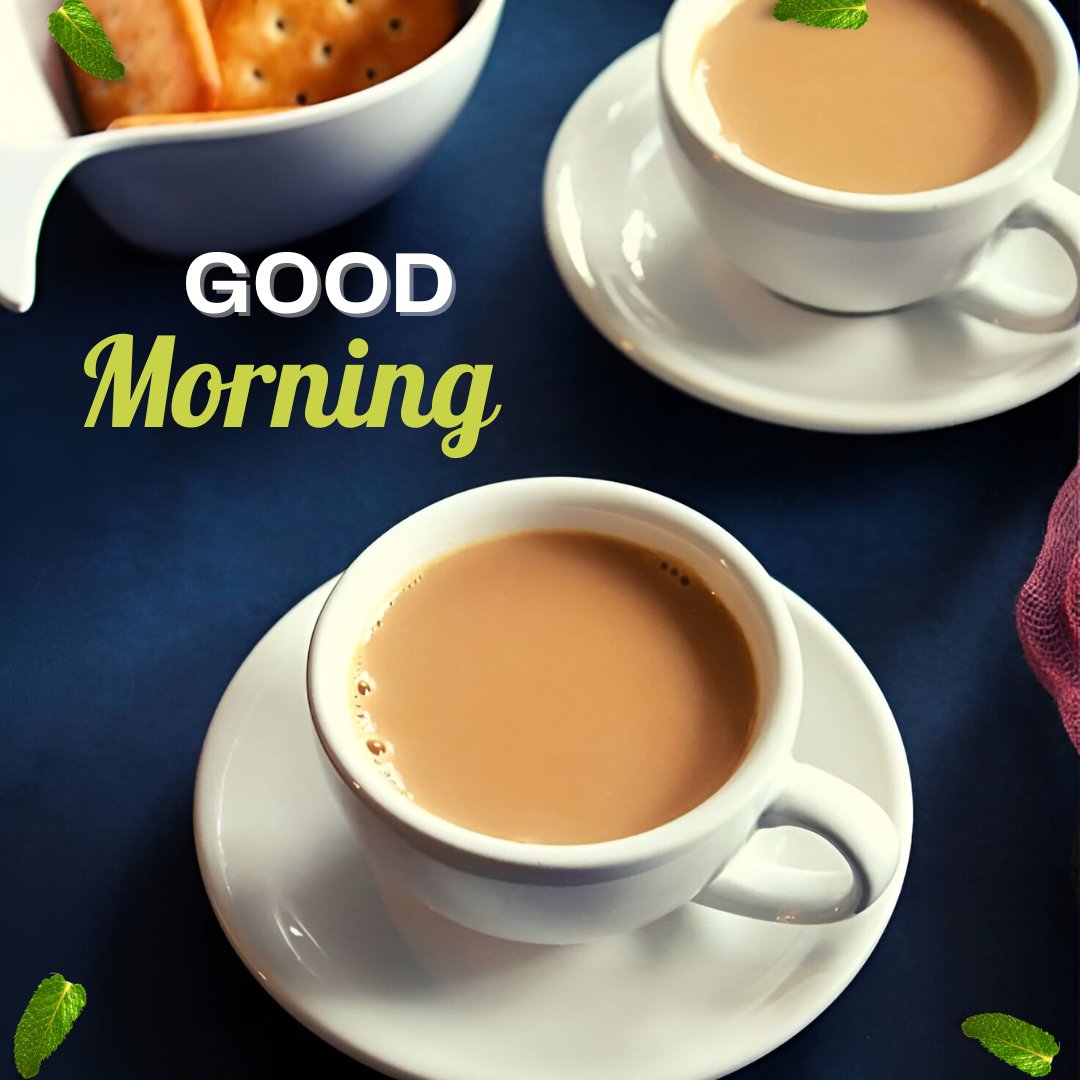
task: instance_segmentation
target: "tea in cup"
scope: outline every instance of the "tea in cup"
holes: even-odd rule
[[[424,566],[395,592],[361,639],[354,665],[352,695],[358,735],[393,782],[428,811],[468,829],[524,843],[575,844],[603,842],[651,830],[695,808],[731,777],[747,752],[757,722],[759,682],[745,638],[733,616],[697,574],[672,556],[599,532],[544,528],[517,531],[464,546]]]

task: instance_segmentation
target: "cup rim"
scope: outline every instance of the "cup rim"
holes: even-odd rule
[[[731,146],[703,123],[701,105],[695,102],[692,81],[688,76],[694,59],[682,45],[690,41],[695,47],[705,29],[717,20],[709,20],[710,11],[719,6],[719,0],[674,0],[660,31],[659,81],[662,97],[683,128],[708,153],[746,177],[798,200],[841,210],[903,214],[949,209],[1008,185],[1044,161],[1068,130],[1077,104],[1078,85],[1077,56],[1070,34],[1059,12],[1046,0],[1010,0],[1027,11],[1036,19],[1043,32],[1052,57],[1044,103],[1031,131],[1012,153],[980,174],[950,185],[908,193],[863,193],[829,188],[795,179],[752,160],[745,154],[733,152]],[[1008,16],[994,9],[1003,22],[1010,23]]]
[[[352,794],[421,848],[492,870],[609,873],[661,863],[698,843],[753,801],[755,794],[768,785],[777,765],[790,756],[802,702],[802,661],[794,624],[778,585],[740,542],[705,515],[656,492],[607,480],[576,477],[534,477],[483,485],[439,500],[406,517],[373,541],[352,561],[335,584],[316,622],[308,653],[307,680],[309,707],[315,731],[333,768]],[[777,679],[764,695],[754,743],[735,772],[715,793],[679,817],[641,833],[610,840],[578,844],[534,844],[492,836],[449,822],[401,795],[375,769],[356,735],[345,689],[347,675],[326,656],[330,635],[327,625],[335,609],[348,606],[351,595],[377,550],[395,546],[407,531],[426,529],[428,519],[493,497],[518,500],[529,506],[561,496],[568,506],[619,508],[625,518],[662,522],[684,536],[702,541],[722,555],[752,598],[776,663]],[[501,527],[483,535],[496,536],[508,531]],[[385,582],[387,594],[399,582]]]

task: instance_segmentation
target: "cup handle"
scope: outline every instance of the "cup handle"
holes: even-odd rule
[[[1075,280],[1073,296],[1063,307],[1047,299],[1040,304],[1035,296],[1017,291],[1011,299],[1002,288],[992,288],[982,280],[980,270],[987,256],[981,255],[972,276],[954,290],[953,297],[958,306],[978,317],[1007,329],[1040,333],[1050,333],[1070,329],[1080,323],[1080,237],[1077,224],[1080,220],[1080,196],[1056,181],[1050,181],[1038,197],[1016,209],[1001,226],[1001,231],[1032,228],[1044,231],[1060,245],[1072,262]]]
[[[840,921],[865,909],[879,897],[894,877],[900,859],[900,842],[892,821],[874,800],[848,783],[813,766],[792,762],[780,791],[758,821],[758,829],[792,825],[816,833],[833,845],[848,863],[848,871],[825,872],[797,869],[757,860],[738,860],[714,879],[693,899],[707,907],[759,919],[786,923],[819,924]]]

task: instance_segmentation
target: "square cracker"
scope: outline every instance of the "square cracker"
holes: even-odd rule
[[[221,108],[235,109],[312,104],[360,90],[407,70],[434,52],[452,36],[460,20],[457,0],[221,0],[210,28],[222,76]]]
[[[95,0],[92,10],[113,44],[118,60],[125,65],[125,77],[115,82],[101,80],[74,68],[74,81],[89,128],[103,130],[113,120],[124,115],[206,111],[216,107],[220,88],[220,76],[202,0]]]

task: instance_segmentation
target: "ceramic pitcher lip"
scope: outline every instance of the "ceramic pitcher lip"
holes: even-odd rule
[[[651,491],[605,480],[555,477],[514,480],[472,489],[434,503],[394,526],[366,548],[340,577],[317,620],[309,651],[307,681],[309,704],[318,737],[338,775],[364,804],[423,850],[479,868],[548,872],[617,872],[620,867],[646,868],[698,843],[770,784],[770,776],[789,758],[801,707],[802,663],[794,626],[778,587],[751,554],[724,529],[700,513]],[[619,522],[662,527],[696,545],[703,556],[694,569],[707,584],[717,585],[755,607],[755,626],[743,625],[762,683],[761,709],[753,744],[736,772],[716,793],[680,817],[645,832],[609,841],[570,845],[524,843],[480,833],[441,819],[395,790],[380,773],[356,733],[347,692],[349,672],[341,657],[354,652],[370,611],[360,612],[352,603],[375,562],[413,535],[448,524],[449,519],[501,521],[498,525],[444,546],[443,551],[506,531],[516,507],[522,509],[522,528],[545,527],[534,520],[544,512],[558,528],[558,511],[583,509],[604,514],[613,535],[619,535]],[[383,597],[391,593],[414,565],[397,578],[381,582]],[[344,646],[339,637],[350,624],[354,635]]]
[[[1058,12],[1045,0],[1002,0],[994,10],[1017,34],[1031,57],[1039,77],[1041,110],[1038,118],[1023,143],[1005,159],[974,177],[940,188],[904,194],[872,194],[834,190],[791,178],[756,162],[733,147],[709,126],[706,103],[697,97],[690,74],[697,45],[703,33],[732,5],[718,0],[675,0],[665,19],[660,38],[659,78],[663,102],[685,130],[717,159],[748,178],[798,200],[839,209],[897,215],[947,209],[965,203],[1008,184],[1052,155],[1068,132],[1077,101],[1078,87],[1077,57],[1070,33]]]

